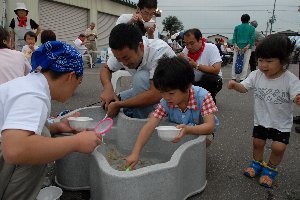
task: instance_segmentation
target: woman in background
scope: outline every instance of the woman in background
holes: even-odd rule
[[[1,59],[0,66],[0,84],[2,84],[8,81],[16,78],[22,76],[27,75],[31,70],[31,66],[29,62],[23,53],[15,50],[11,50],[11,40],[9,32],[4,29],[5,28],[0,27],[0,61]]]

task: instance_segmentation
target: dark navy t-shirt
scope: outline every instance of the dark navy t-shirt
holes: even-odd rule
[[[31,29],[37,29],[39,26],[34,20],[30,19],[30,23]],[[10,25],[8,26],[11,27],[13,30],[15,27],[15,21],[14,17],[11,21]],[[19,20],[17,17],[18,21],[19,21]]]

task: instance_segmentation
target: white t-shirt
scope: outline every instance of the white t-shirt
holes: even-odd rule
[[[196,63],[199,64],[210,66],[218,62],[222,62],[222,60],[220,56],[219,51],[216,45],[211,43],[205,43],[205,47],[202,53],[202,54],[198,59]],[[203,73],[201,71],[194,69],[195,79],[195,81],[199,81],[200,80]],[[182,52],[184,53],[187,58],[188,53],[188,49],[185,47]],[[222,72],[221,69],[218,75],[221,77],[222,77]]]
[[[116,24],[117,25],[123,23],[127,24],[130,20],[132,18],[133,14],[123,14],[117,19]],[[158,33],[157,26],[156,28],[153,34],[154,34],[154,39],[158,39]],[[155,22],[152,18],[149,22]]]
[[[31,59],[33,51],[29,48],[29,45],[24,45],[21,52],[24,54],[27,59],[28,59],[29,63],[31,63]],[[38,49],[38,46],[34,46],[34,50]]]
[[[74,45],[75,44],[77,49],[80,53],[82,55],[87,51],[87,47],[84,45],[82,45],[83,42],[78,38],[74,41]]]
[[[2,131],[8,129],[18,129],[30,131],[40,135],[47,119],[49,117],[51,109],[51,99],[50,92],[47,80],[42,73],[31,73],[26,76],[20,77],[13,80],[4,84],[0,85],[0,137]]]
[[[32,53],[32,51],[29,47],[29,45],[24,45],[22,49],[22,53],[26,54],[27,53],[29,52]],[[35,45],[34,48],[35,50],[39,47]]]
[[[250,73],[248,77],[243,81],[241,82],[247,90],[254,89],[254,126],[262,125],[266,128],[273,128],[283,132],[290,132],[293,124],[292,120],[293,116],[292,111],[292,107],[293,101],[297,94],[300,94],[300,82],[298,78],[293,74],[289,71],[284,72],[280,77],[273,79],[267,79],[265,75],[259,70],[257,70]]]
[[[123,67],[133,76],[136,72],[138,70],[146,70],[150,72],[150,79],[152,79],[157,65],[158,60],[164,55],[171,57],[176,56],[176,55],[172,49],[168,44],[163,41],[159,39],[148,39],[144,37],[143,36],[144,52],[143,58],[142,62],[138,68],[139,69],[130,69],[122,63],[118,62],[116,58],[113,56],[108,59],[107,64],[110,70],[115,71],[119,70]]]
[[[27,75],[31,70],[31,65],[22,52],[5,48],[4,49],[0,49],[0,85],[6,82],[21,76]]]

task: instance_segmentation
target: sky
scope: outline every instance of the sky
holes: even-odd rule
[[[235,26],[241,23],[240,19],[243,14],[250,14],[250,21],[255,20],[258,22],[258,26],[256,30],[266,32],[267,24],[272,15],[275,0],[196,0],[158,0],[158,6],[161,11],[162,9],[162,16],[156,20],[157,22],[158,29],[161,33],[163,27],[161,24],[162,20],[168,16],[176,16],[183,24],[185,30],[191,28],[199,28],[204,37],[215,34],[220,34],[232,39],[233,30]],[[300,32],[300,13],[298,10],[298,6],[300,6],[300,0],[276,0],[275,8],[275,12],[274,12],[276,20],[271,29],[276,32],[291,29],[289,30]],[[132,0],[133,2],[137,2],[139,0]]]

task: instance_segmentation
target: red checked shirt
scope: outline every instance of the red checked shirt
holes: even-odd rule
[[[218,109],[216,106],[210,93],[208,92],[205,98],[204,99],[201,111],[201,114],[203,117],[218,111]],[[188,105],[185,111],[184,112],[188,109],[190,109],[197,110],[198,108],[197,103],[195,97],[195,93],[193,89],[191,88],[189,91],[189,100]],[[168,114],[160,103],[159,103],[156,109],[153,114],[155,118],[163,119],[163,118],[168,116]],[[175,106],[169,106],[170,110],[171,109],[179,106],[177,105],[173,105]]]

